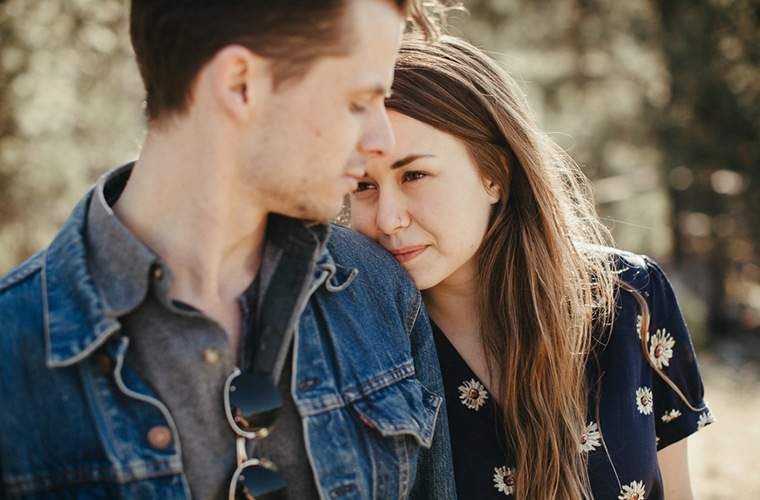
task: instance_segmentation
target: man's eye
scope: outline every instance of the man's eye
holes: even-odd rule
[[[355,191],[356,193],[370,190],[375,189],[374,185],[368,182],[359,182],[356,190]]]
[[[415,181],[423,178],[427,176],[427,174],[423,172],[419,171],[409,171],[404,173],[403,177],[403,181],[406,182],[411,181]]]
[[[354,113],[363,113],[367,111],[367,106],[361,104],[355,103],[351,103],[350,108],[351,112]]]

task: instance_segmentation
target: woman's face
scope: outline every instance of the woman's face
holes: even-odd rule
[[[387,154],[371,159],[367,166],[367,174],[351,197],[351,222],[355,229],[373,239],[394,255],[409,273],[419,289],[426,290],[445,282],[452,285],[470,285],[476,270],[475,255],[486,232],[492,205],[498,201],[498,189],[486,187],[488,183],[480,176],[463,143],[448,134],[392,110],[388,114],[396,139],[395,148]]]

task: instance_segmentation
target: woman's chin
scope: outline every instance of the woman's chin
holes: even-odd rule
[[[407,271],[412,279],[415,285],[418,290],[423,291],[430,289],[437,285],[442,280],[438,280],[431,276],[427,275],[424,273],[411,271],[407,269]]]

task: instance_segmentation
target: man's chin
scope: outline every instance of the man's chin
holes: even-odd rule
[[[347,205],[344,205],[342,197],[339,201],[325,202],[321,203],[317,202],[297,204],[292,210],[288,210],[284,215],[295,218],[324,223],[335,221],[341,221],[348,218],[348,214]]]

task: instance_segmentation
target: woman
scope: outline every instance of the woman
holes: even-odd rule
[[[367,175],[351,198],[352,225],[394,254],[421,290],[433,324],[446,391],[455,475],[458,498],[582,499],[626,499],[691,498],[685,437],[713,419],[702,400],[703,388],[689,337],[668,281],[650,259],[608,248],[609,236],[595,215],[586,180],[568,158],[535,125],[517,85],[482,52],[457,38],[445,37],[433,44],[406,40],[397,63],[393,94],[386,102],[397,143],[395,150],[368,163]]]

